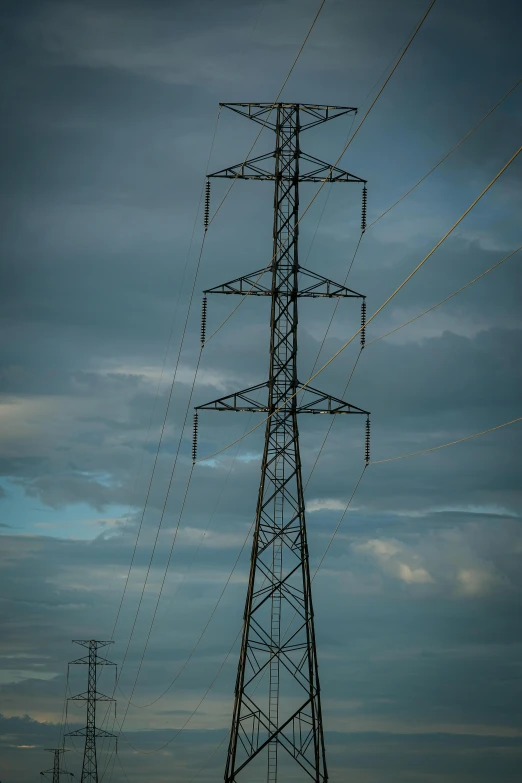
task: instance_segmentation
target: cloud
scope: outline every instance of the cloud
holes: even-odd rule
[[[464,594],[474,596],[489,592],[498,580],[498,577],[492,569],[487,570],[473,569],[461,569],[457,575],[458,582]]]
[[[271,100],[277,92],[317,9],[316,0],[257,3],[70,1],[8,3],[1,101],[8,107],[2,127],[4,214],[1,252],[8,271],[0,291],[0,407],[1,617],[0,743],[13,783],[50,765],[45,749],[58,743],[68,661],[76,656],[71,638],[109,638],[127,584],[114,636],[114,659],[124,665],[120,690],[129,696],[149,631],[150,639],[133,700],[144,705],[172,687],[151,709],[130,709],[124,733],[140,750],[156,750],[173,736],[209,690],[187,728],[162,751],[145,756],[119,745],[126,774],[170,781],[174,762],[179,780],[188,783],[210,757],[198,780],[208,783],[223,773],[239,649],[230,647],[241,629],[252,539],[240,551],[255,513],[264,426],[191,473],[191,425],[181,433],[195,366],[200,365],[191,406],[267,379],[269,302],[249,296],[200,353],[200,290],[260,268],[271,258],[272,190],[258,183],[235,183],[207,233],[200,262],[202,227],[197,211],[205,173],[242,159],[259,128],[223,109],[209,158],[219,100]],[[521,554],[520,429],[518,425],[415,459],[370,466],[314,580],[313,595],[325,727],[332,780],[351,777],[365,783],[513,781],[520,767],[520,558]],[[517,256],[431,314],[364,350],[345,397],[372,412],[372,458],[395,456],[463,437],[520,415],[521,265]],[[466,1],[452,8],[436,6],[346,154],[344,166],[368,179],[372,220],[411,186],[500,98],[517,76],[519,9],[509,0],[490,5]],[[515,92],[446,163],[363,237],[347,284],[367,295],[370,314],[385,301],[503,165],[519,144],[520,113]],[[326,4],[282,97],[360,106],[360,118],[419,16],[418,2],[371,0],[359,8],[334,0]],[[520,184],[518,162],[505,173],[480,203],[368,328],[368,341],[414,316],[485,270],[519,242]],[[360,417],[340,417],[334,423],[306,491],[310,566],[314,575],[363,467],[364,431]],[[359,236],[360,191],[339,185],[324,189],[300,223],[300,262],[342,282]],[[333,302],[300,300],[298,377],[307,380],[331,316]],[[199,454],[211,454],[243,436],[263,417],[207,414],[200,415]],[[350,122],[340,120],[303,136],[303,149],[332,162],[345,144]],[[359,328],[360,306],[348,300],[338,306],[321,358],[325,362]],[[328,428],[325,417],[301,417],[298,425],[305,482]],[[313,383],[340,396],[359,351],[355,340]],[[240,300],[209,296],[208,332],[218,329]],[[185,318],[187,331],[159,455],[157,447]],[[229,184],[212,181],[211,208],[219,206]],[[264,131],[255,153],[270,149],[272,138]],[[304,184],[300,194],[302,211],[314,192]],[[75,672],[70,688],[85,688],[83,672]],[[68,754],[75,773],[82,757]]]
[[[344,510],[346,504],[341,500],[333,498],[327,498],[321,499],[312,499],[306,503],[306,508],[307,512],[312,513],[323,510],[336,511]]]
[[[433,583],[434,579],[424,567],[412,565],[402,562],[400,558],[408,556],[403,547],[400,543],[392,540],[373,539],[364,543],[354,544],[353,546],[356,551],[369,554],[377,559],[385,571],[386,571],[395,578],[407,584],[424,584]],[[412,557],[416,559],[417,555]]]

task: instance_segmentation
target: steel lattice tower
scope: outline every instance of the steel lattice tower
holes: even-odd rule
[[[269,381],[197,407],[195,417],[196,439],[198,410],[258,411],[267,414],[267,421],[240,656],[236,684],[232,724],[224,782],[233,783],[248,765],[248,780],[275,783],[279,774],[290,780],[312,780],[325,783],[327,777],[306,528],[297,414],[362,414],[368,416],[368,412],[307,386],[298,404],[297,345],[298,299],[302,297],[355,297],[365,301],[364,296],[298,265],[299,183],[304,182],[349,182],[365,184],[363,180],[300,151],[300,132],[341,115],[356,113],[354,108],[281,103],[275,104],[220,104],[275,131],[275,151],[225,169],[209,176],[274,181],[273,259],[266,268],[205,291],[203,311],[205,319],[207,293],[238,294],[271,297]],[[267,389],[267,402],[256,402],[256,390]],[[274,171],[265,170],[264,164],[274,158]],[[204,225],[208,225],[208,200]]]
[[[85,744],[81,777],[81,783],[98,783],[96,738],[114,738],[117,736],[96,726],[96,705],[99,701],[116,703],[114,699],[101,693],[97,690],[97,666],[117,666],[114,663],[98,655],[98,649],[105,647],[113,643],[112,641],[83,640],[72,640],[76,643],[88,649],[88,655],[70,662],[69,666],[80,664],[88,666],[88,684],[87,691],[71,697],[70,700],[87,702],[87,722],[85,727],[68,733],[69,737],[80,736],[85,737]]]
[[[73,773],[68,772],[60,768],[60,755],[67,751],[63,748],[58,748],[54,749],[45,749],[49,752],[54,753],[53,767],[47,770],[41,771],[39,775],[46,776],[52,774],[52,783],[60,783],[60,775],[68,775],[72,777],[74,776]]]

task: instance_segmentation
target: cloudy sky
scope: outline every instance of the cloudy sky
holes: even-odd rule
[[[53,763],[46,749],[60,744],[67,664],[82,653],[71,639],[111,639],[140,523],[138,544],[109,656],[121,666],[117,714],[124,723],[117,763],[108,743],[98,752],[104,781],[218,781],[223,773],[250,548],[249,532],[258,485],[263,427],[207,463],[197,464],[180,520],[190,463],[191,416],[183,433],[183,422],[199,352],[199,291],[263,267],[271,257],[271,184],[236,182],[209,230],[195,283],[202,233],[201,196],[205,173],[243,160],[259,127],[217,106],[220,101],[274,101],[319,6],[318,0],[24,0],[4,0],[1,12],[2,284],[0,288],[0,563],[0,779],[5,783],[29,781]],[[522,422],[459,445],[410,459],[370,466],[314,582],[317,636],[329,767],[332,780],[359,783],[513,783],[522,767],[522,501],[519,476]],[[364,350],[347,393],[349,401],[372,412],[372,458],[378,460],[453,441],[521,416],[521,254],[517,254],[448,303]],[[493,107],[521,76],[520,9],[516,0],[439,0],[341,162],[343,167],[368,181],[370,223],[409,189]],[[350,276],[350,287],[367,295],[371,314],[429,251],[519,148],[522,116],[522,85],[421,186],[365,233]],[[285,100],[358,106],[362,117],[425,9],[427,0],[328,0],[282,96]],[[420,271],[368,328],[368,342],[414,317],[480,274],[521,244],[521,155]],[[265,380],[268,367],[268,311],[265,299],[245,302],[203,350],[193,405]],[[359,419],[336,420],[306,492],[312,568],[318,564],[363,467],[363,431]],[[301,224],[301,260],[334,280],[343,281],[360,233],[360,188],[337,185],[324,187]],[[309,377],[334,305],[318,300],[303,304],[300,320],[300,378]],[[201,415],[199,453],[203,456],[224,447],[255,424],[248,414]],[[333,163],[350,133],[350,117],[303,135],[303,149]],[[321,354],[325,361],[359,328],[359,307],[341,302]],[[340,397],[358,353],[354,343],[313,384]],[[305,480],[329,425],[320,417],[302,417],[301,434]],[[153,480],[151,476],[193,284],[195,293]],[[238,301],[216,296],[209,302],[209,331],[217,329]],[[81,740],[67,741],[67,769],[81,773]],[[162,593],[130,708],[128,703],[161,587]],[[71,666],[70,694],[85,690],[85,670]],[[70,704],[67,731],[81,727],[85,713]],[[227,182],[215,180],[212,192],[213,209],[225,193]],[[257,155],[271,148],[267,130],[256,145]],[[113,673],[105,669],[100,688],[111,693]],[[316,191],[306,184],[300,197],[305,206]],[[130,636],[152,553],[146,591]],[[179,443],[179,455],[166,505],[164,501]]]

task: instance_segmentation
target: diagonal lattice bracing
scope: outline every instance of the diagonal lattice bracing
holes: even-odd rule
[[[73,701],[82,701],[86,703],[86,726],[78,730],[69,732],[66,736],[71,737],[80,736],[85,738],[81,778],[81,783],[98,783],[98,768],[96,739],[101,738],[116,739],[116,735],[99,728],[96,721],[96,702],[112,702],[116,704],[113,698],[105,695],[98,690],[98,667],[111,666],[116,666],[114,663],[98,655],[98,649],[111,645],[113,641],[83,640],[74,640],[75,643],[87,648],[88,652],[86,656],[73,661],[68,665],[87,665],[88,690],[69,698]]]
[[[300,151],[300,132],[337,116],[356,112],[353,108],[281,103],[275,104],[222,104],[234,111],[274,130],[276,139],[274,152],[222,170],[211,176],[274,181],[273,259],[266,268],[205,291],[211,293],[263,296],[270,297],[270,357],[268,381],[199,406],[197,410],[258,411],[267,417],[249,577],[230,737],[225,773],[225,783],[244,781],[275,783],[279,779],[325,783],[328,778],[325,753],[313,611],[297,417],[298,413],[325,414],[353,414],[369,416],[367,411],[309,386],[302,390],[298,404],[297,348],[298,298],[359,298],[364,303],[364,296],[298,265],[299,182],[327,181],[365,183],[359,178]]]

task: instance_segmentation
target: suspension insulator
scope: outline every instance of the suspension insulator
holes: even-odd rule
[[[371,417],[367,416],[366,424],[365,443],[365,464],[368,465],[370,461],[370,418]]]
[[[362,206],[361,225],[361,229],[364,234],[366,229],[367,219],[367,188],[364,184],[362,192]]]
[[[361,324],[360,339],[361,349],[365,348],[366,338],[366,300],[367,299],[363,298],[361,306]]]
[[[208,228],[209,223],[210,203],[210,182],[207,178],[205,189],[205,195],[204,218],[204,226],[205,232]]]
[[[194,415],[193,430],[192,456],[192,462],[194,466],[197,456],[197,447],[198,425],[198,415],[197,410]]]
[[[205,343],[206,331],[207,309],[207,298],[208,297],[204,296],[202,302],[201,328],[201,342],[202,348]]]

